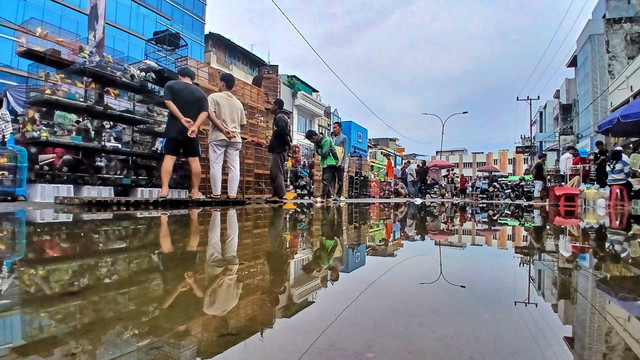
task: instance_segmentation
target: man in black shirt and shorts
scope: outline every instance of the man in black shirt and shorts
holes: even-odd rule
[[[161,176],[162,187],[159,197],[164,198],[168,196],[169,188],[169,181],[171,177],[174,164],[178,156],[187,157],[190,166],[192,178],[189,198],[198,198],[201,175],[201,170],[199,158],[201,154],[200,146],[196,134],[190,137],[188,132],[195,122],[201,123],[208,115],[208,104],[206,96],[200,88],[192,83],[195,79],[194,71],[186,67],[178,70],[178,80],[169,81],[164,88],[164,98],[169,114],[164,134],[165,138],[163,145],[164,160],[162,165]]]
[[[547,154],[539,154],[538,157],[538,163],[537,161],[533,168],[534,192],[534,198],[536,202],[539,202],[543,196],[543,189],[546,187],[547,181],[545,170],[545,163],[547,158]]]

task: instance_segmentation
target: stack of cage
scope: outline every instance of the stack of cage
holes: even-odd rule
[[[236,78],[236,84],[232,92],[242,103],[246,113],[247,123],[242,129],[243,147],[241,151],[241,172],[238,196],[243,197],[250,196],[263,197],[271,195],[269,176],[270,157],[266,147],[271,135],[272,130],[267,114],[265,104],[260,102],[261,89],[246,82]],[[177,67],[187,66],[196,72],[196,81],[207,95],[219,91],[219,77],[224,71],[214,68],[207,64],[188,57],[182,57],[176,61]],[[199,192],[207,196],[212,195],[210,183],[211,179],[208,155],[208,145],[206,136],[200,136],[200,143],[203,150],[201,161],[203,176]],[[222,195],[227,193],[228,168],[225,160],[223,167]],[[207,129],[209,125],[207,124],[202,128]]]

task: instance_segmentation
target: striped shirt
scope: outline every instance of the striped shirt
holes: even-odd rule
[[[631,172],[629,163],[624,160],[619,160],[614,164],[609,166],[607,183],[610,185],[619,185],[624,184],[628,181]]]
[[[12,132],[11,117],[8,111],[3,109],[0,109],[0,141],[5,140],[3,141],[8,141],[11,133]]]

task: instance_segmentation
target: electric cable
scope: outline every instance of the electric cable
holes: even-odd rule
[[[524,89],[528,84],[541,62],[544,57],[549,49],[552,43],[559,31],[561,26],[565,19],[575,0],[572,0],[566,10],[552,37],[546,47],[543,53],[536,64],[526,81],[518,93],[518,95],[521,95]]]
[[[399,135],[413,142],[420,144],[430,144],[435,142],[435,140],[426,142],[416,140],[404,134],[397,130],[382,118],[369,106],[355,92],[337,73],[327,62],[313,46],[300,30],[283,10],[276,2],[275,0],[270,0],[289,23],[305,42],[314,53],[329,70],[348,91],[378,120]]]
[[[585,0],[584,4],[583,5],[571,26],[570,25],[569,30],[566,35],[562,41],[560,46],[556,51],[553,56],[552,56],[550,61],[543,71],[538,79],[534,84],[532,87],[530,92],[534,90],[548,69],[551,65],[564,44],[571,33],[571,29],[573,29],[579,19],[587,4],[590,0]]]

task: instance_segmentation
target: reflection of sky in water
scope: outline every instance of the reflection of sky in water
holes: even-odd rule
[[[0,316],[3,353],[19,357],[48,358],[54,349],[68,357],[75,352],[89,358],[112,358],[131,352],[139,358],[214,356],[221,359],[298,359],[363,359],[475,358],[480,359],[559,359],[602,357],[605,351],[613,358],[634,358],[640,351],[640,322],[635,316],[640,295],[638,233],[633,216],[608,228],[609,216],[592,213],[579,215],[577,220],[561,218],[555,209],[538,211],[510,208],[451,208],[435,205],[349,205],[340,208],[300,206],[291,211],[273,207],[246,207],[235,210],[171,211],[167,218],[155,211],[105,214],[57,214],[52,212],[0,213],[3,226],[0,251],[5,264],[1,279]]]

